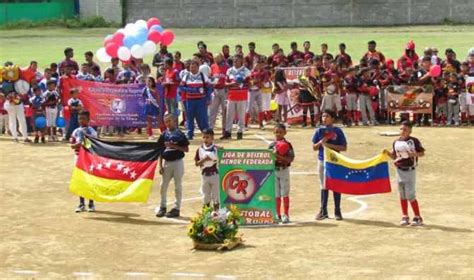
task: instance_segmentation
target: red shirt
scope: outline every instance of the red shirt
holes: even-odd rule
[[[264,83],[269,80],[269,72],[263,69],[259,70],[253,70],[251,73],[251,77],[250,75],[251,81],[250,90],[258,90],[262,88],[263,88]]]
[[[178,72],[182,71],[185,67],[184,68],[184,63],[180,61],[181,62],[174,62],[172,68],[178,71]]]
[[[292,51],[287,57],[288,62],[292,63],[293,62],[297,61],[295,60],[300,60],[304,59],[305,54],[303,52],[299,51]]]
[[[375,59],[377,59],[380,63],[385,64],[385,57],[381,52],[377,51],[372,52],[368,51],[363,57],[367,62],[370,62],[370,60]]]
[[[215,63],[211,65],[211,75],[212,77],[217,79],[217,82],[214,88],[219,89],[221,89],[225,87],[226,78],[226,74],[229,67],[230,66],[226,63],[224,62],[219,65],[220,64]]]
[[[261,55],[255,52],[251,53],[249,53],[246,57],[245,55],[244,62],[245,66],[249,69],[252,69],[255,63],[256,64],[260,60],[261,56]]]
[[[171,84],[167,84],[165,89],[165,98],[168,99],[175,99],[177,95],[177,91],[180,81],[178,75],[178,70],[174,69],[169,69],[165,71],[165,75],[166,81],[168,83],[173,83]]]

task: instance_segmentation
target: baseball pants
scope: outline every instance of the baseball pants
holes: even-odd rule
[[[218,112],[219,114],[219,109],[220,109],[222,116],[221,125],[222,123],[222,129],[225,129],[226,125],[226,113],[227,109],[226,105],[227,97],[227,91],[224,87],[224,89],[214,89],[214,94],[209,110],[210,121],[209,126],[214,129],[217,118]]]
[[[278,197],[287,197],[289,196],[290,186],[290,169],[288,168],[284,168],[286,169],[275,170],[275,196]]]
[[[375,121],[375,116],[374,111],[372,107],[372,103],[371,99],[369,95],[367,95],[363,94],[359,96],[359,110],[361,113],[363,123],[366,124],[368,121],[367,115],[367,111],[369,112],[369,116],[372,123],[376,122]]]
[[[8,114],[8,118],[9,128],[13,138],[16,139],[18,138],[17,121],[19,126],[23,139],[27,139],[28,138],[27,127],[23,104],[17,105],[6,103],[5,109],[7,110]]]
[[[323,97],[322,103],[321,106],[321,111],[328,110],[334,110],[334,107],[336,107],[337,112],[341,111],[342,109],[341,99],[340,94],[336,94],[328,95],[330,94],[325,94]]]
[[[245,117],[246,104],[247,102],[246,100],[236,101],[231,101],[229,100],[227,104],[226,126],[226,132],[231,133],[232,131],[233,122],[235,117],[238,116],[238,133],[242,133],[244,131]]]
[[[208,119],[206,99],[202,98],[200,99],[191,99],[187,100],[186,105],[186,112],[187,120],[186,118],[187,128],[187,132],[188,138],[192,138],[194,136],[195,118],[198,126],[201,131],[207,128],[209,124]]]
[[[182,180],[184,173],[184,163],[183,159],[172,161],[164,161],[163,166],[163,170],[161,186],[160,195],[161,193],[161,197],[160,208],[166,208],[167,204],[167,195],[168,187],[172,179],[174,180],[175,190],[175,197],[174,208],[179,210],[181,205],[182,199]]]
[[[416,199],[416,170],[411,170],[405,171],[397,168],[396,173],[397,171],[397,181],[400,195],[400,199],[412,201]]]
[[[45,110],[46,115],[46,119],[47,127],[56,127],[56,121],[58,113],[58,112],[57,108],[51,108],[47,107]]]
[[[219,174],[215,174],[210,176],[202,175],[201,179],[201,190],[204,196],[203,202],[206,204],[213,202],[213,204],[219,204],[220,199],[219,196]]]

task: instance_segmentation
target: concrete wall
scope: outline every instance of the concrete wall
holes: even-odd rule
[[[474,23],[474,0],[126,0],[126,22],[132,22],[138,19],[146,19],[152,17],[159,17],[166,27],[183,27],[187,28],[200,27],[283,27],[342,26],[355,25],[359,26],[382,25],[438,24],[446,20],[465,23]],[[81,15],[83,11],[88,15],[102,14],[106,19],[119,20],[122,13],[119,7],[119,0],[81,0]]]
[[[122,6],[120,0],[79,0],[80,12],[80,16],[83,17],[101,16],[107,21],[111,22],[122,23]]]

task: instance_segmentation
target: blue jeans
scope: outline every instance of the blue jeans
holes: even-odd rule
[[[176,98],[172,99],[165,99],[167,111],[170,115],[171,114],[175,116],[178,116],[178,103],[176,99]]]
[[[190,99],[186,101],[187,130],[188,128],[187,134],[188,138],[192,138],[194,135],[194,120],[196,119],[198,126],[201,131],[209,127],[208,117],[207,110],[207,103],[205,97],[200,99]]]
[[[68,141],[71,136],[74,130],[79,127],[78,116],[78,114],[76,113],[71,113],[70,118],[68,129],[65,137]]]

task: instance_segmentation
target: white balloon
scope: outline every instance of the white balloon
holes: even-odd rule
[[[138,19],[135,23],[135,24],[137,27],[141,27],[142,26],[147,28],[147,22],[145,20],[141,19],[139,21]]]
[[[130,60],[131,56],[131,52],[130,51],[127,47],[121,46],[118,50],[117,54],[119,59],[123,61],[127,61]]]
[[[30,88],[30,84],[26,81],[21,79],[17,81],[14,84],[15,91],[20,94],[27,94]]]
[[[154,54],[154,53],[156,50],[156,45],[153,41],[149,41],[149,40],[145,42],[142,47],[145,55],[149,55]]]
[[[133,57],[138,59],[143,58],[144,54],[144,51],[141,45],[135,44],[137,45],[133,45],[131,49],[131,54]]]
[[[130,23],[126,25],[124,30],[124,34],[127,35],[134,35],[136,34],[138,30],[137,31],[137,26],[135,24],[131,23]]]
[[[120,33],[125,34],[125,32],[124,28],[121,28],[117,30],[116,33]]]
[[[99,49],[98,49],[96,53],[96,55],[97,57],[100,62],[107,63],[111,61],[111,57],[107,54],[105,48],[103,47]]]

